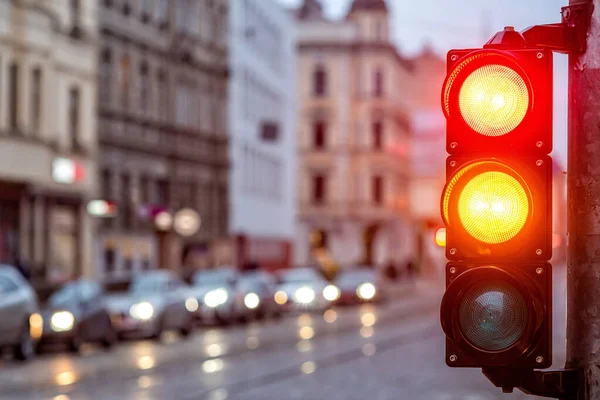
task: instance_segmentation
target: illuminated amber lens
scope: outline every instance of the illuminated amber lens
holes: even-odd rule
[[[446,228],[440,228],[436,231],[435,236],[435,243],[440,247],[445,247],[446,245]]]
[[[475,131],[483,135],[496,137],[501,136],[513,130],[523,121],[529,106],[529,94],[527,86],[523,78],[514,70],[502,65],[494,64],[484,66],[477,69],[466,78],[460,90],[459,97],[459,109],[466,123]]]
[[[526,191],[518,180],[506,173],[495,171],[489,171],[476,176],[467,183],[460,194],[458,202],[458,216],[465,230],[474,238],[482,242],[490,244],[497,244],[505,242],[513,238],[521,231],[527,220],[530,209],[529,201]]]

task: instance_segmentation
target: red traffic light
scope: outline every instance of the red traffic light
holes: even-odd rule
[[[511,153],[527,151],[533,151],[539,154],[548,154],[552,148],[551,126],[552,122],[552,94],[551,85],[547,85],[547,80],[552,78],[552,52],[541,50],[526,50],[510,51],[483,49],[450,51],[448,61],[448,74],[442,92],[443,109],[448,120],[447,131],[447,149],[450,154],[468,154],[472,152],[493,153]]]

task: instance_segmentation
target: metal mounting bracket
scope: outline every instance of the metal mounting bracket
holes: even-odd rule
[[[587,45],[587,35],[594,7],[592,2],[587,3],[577,3],[567,6],[561,8],[562,23],[536,25],[528,28],[520,32],[515,32],[513,27],[507,27],[502,31],[497,33],[488,41],[484,47],[491,48],[546,48],[556,52],[568,54],[571,53],[582,53],[586,51]]]
[[[537,371],[529,369],[515,369],[498,367],[500,368],[483,368],[482,373],[497,387],[501,387],[504,393],[512,393],[513,389],[516,388],[527,394],[564,400],[576,400],[584,398],[579,393],[579,384],[581,381],[581,371],[576,369],[564,369],[548,371]]]

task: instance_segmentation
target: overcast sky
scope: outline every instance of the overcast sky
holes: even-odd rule
[[[501,30],[505,26],[513,26],[519,31],[531,25],[560,22],[560,8],[568,3],[568,0],[396,0],[388,0],[392,15],[392,21],[395,43],[404,54],[412,55],[420,51],[425,43],[430,43],[436,52],[443,56],[451,48],[479,47],[497,31]],[[566,158],[567,58],[558,54],[555,58],[555,133],[554,154],[565,166]],[[327,15],[334,19],[343,17],[351,0],[321,0]],[[297,6],[304,0],[277,0],[288,7]]]

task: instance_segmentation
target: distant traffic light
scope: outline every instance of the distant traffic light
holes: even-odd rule
[[[501,45],[469,50],[453,50],[448,53],[448,74],[442,90],[442,106],[447,119],[447,180],[441,199],[441,213],[446,229],[446,256],[451,261],[446,268],[447,288],[441,305],[441,323],[447,337],[446,363],[454,367],[486,367],[545,368],[551,366],[551,266],[547,262],[552,256],[551,186],[552,160],[548,155],[552,149],[552,53],[547,50],[518,48],[513,49]]]

